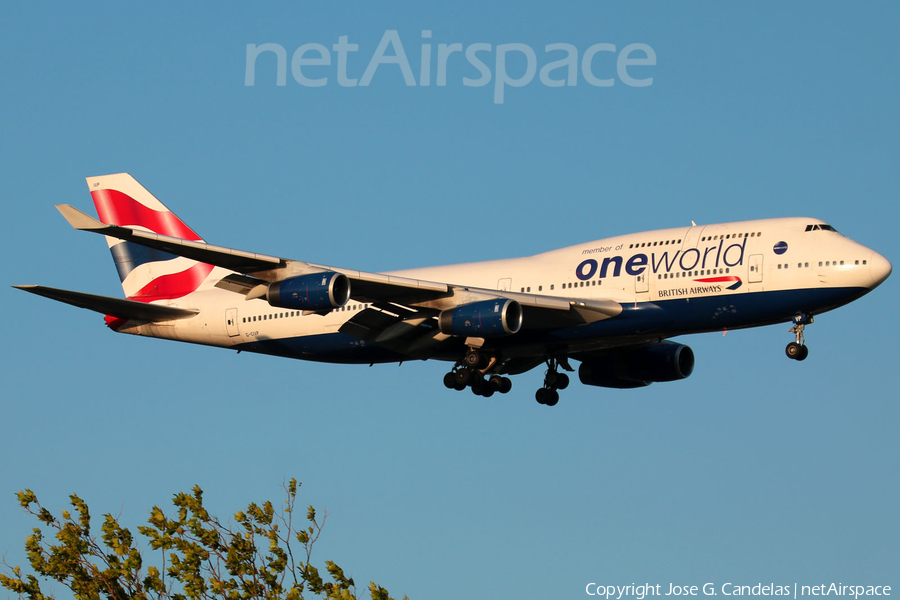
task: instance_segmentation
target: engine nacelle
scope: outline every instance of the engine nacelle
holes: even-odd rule
[[[591,362],[582,362],[579,371],[579,379],[586,385],[624,389],[642,387],[654,382],[673,381],[686,378],[692,373],[694,365],[694,356],[690,347],[672,342],[665,342],[619,354],[612,354],[608,357]]]
[[[464,305],[448,310],[442,311],[439,316],[439,328],[442,333],[450,335],[487,338],[509,335],[518,332],[522,324],[522,308],[517,301],[504,298],[498,298]]]
[[[350,281],[344,274],[327,271],[289,278],[269,285],[266,294],[266,299],[270,305],[283,308],[315,311],[328,310],[342,306],[350,299]]]

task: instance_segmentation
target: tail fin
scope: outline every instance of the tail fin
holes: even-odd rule
[[[126,297],[132,299],[147,302],[159,300],[180,298],[197,290],[213,269],[211,265],[106,236]],[[130,175],[126,173],[86,178],[100,220],[107,224],[130,227],[169,236],[195,241],[203,241],[199,236]]]

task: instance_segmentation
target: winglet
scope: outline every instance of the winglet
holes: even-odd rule
[[[104,224],[90,216],[69,205],[68,204],[54,205],[72,227],[77,230],[96,231],[104,229],[110,226]]]

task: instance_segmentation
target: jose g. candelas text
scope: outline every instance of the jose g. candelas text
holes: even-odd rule
[[[588,596],[600,596],[610,600],[622,600],[626,598],[642,600],[650,596],[668,596],[672,597],[683,596],[775,596],[797,598],[804,596],[838,596],[858,598],[862,596],[891,596],[891,586],[877,585],[847,585],[840,583],[823,583],[815,585],[801,585],[796,583],[783,585],[758,583],[754,585],[741,585],[733,583],[726,583],[719,585],[712,583],[706,583],[701,586],[694,585],[654,584],[605,585],[591,582],[584,588]]]

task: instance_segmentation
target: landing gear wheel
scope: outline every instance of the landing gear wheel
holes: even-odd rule
[[[544,387],[538,389],[535,395],[537,402],[540,404],[548,406],[555,406],[559,401],[559,393],[554,389]]]
[[[512,387],[512,381],[506,377],[502,377],[500,387],[498,391],[502,394],[509,393]]]
[[[809,352],[805,344],[804,330],[806,325],[813,323],[813,316],[806,313],[800,312],[795,315],[792,320],[793,326],[789,331],[795,334],[795,341],[788,344],[785,349],[785,353],[789,358],[800,361],[805,360]]]
[[[550,393],[548,398],[545,404],[548,406],[555,406],[559,401],[559,393],[555,390],[548,390]]]
[[[548,370],[547,374],[546,372],[544,383],[546,387],[551,388],[557,388],[560,375],[557,371],[553,370]]]
[[[455,373],[449,372],[444,375],[443,380],[444,385],[449,389],[455,389],[456,385],[456,378]]]
[[[486,354],[474,349],[467,352],[463,359],[464,366],[474,370],[478,370],[486,368],[489,363],[489,358]]]
[[[455,381],[458,386],[462,385],[462,388],[456,388],[459,389],[463,389],[469,384],[472,379],[472,371],[468,369],[458,369],[454,374]]]
[[[547,359],[548,370],[545,373],[544,386],[536,392],[536,398],[539,403],[549,406],[555,406],[559,401],[559,395],[558,390],[567,388],[570,382],[569,376],[564,373],[560,373],[558,369],[561,366],[569,370],[573,370],[569,366],[565,356],[559,357],[554,356]]]

